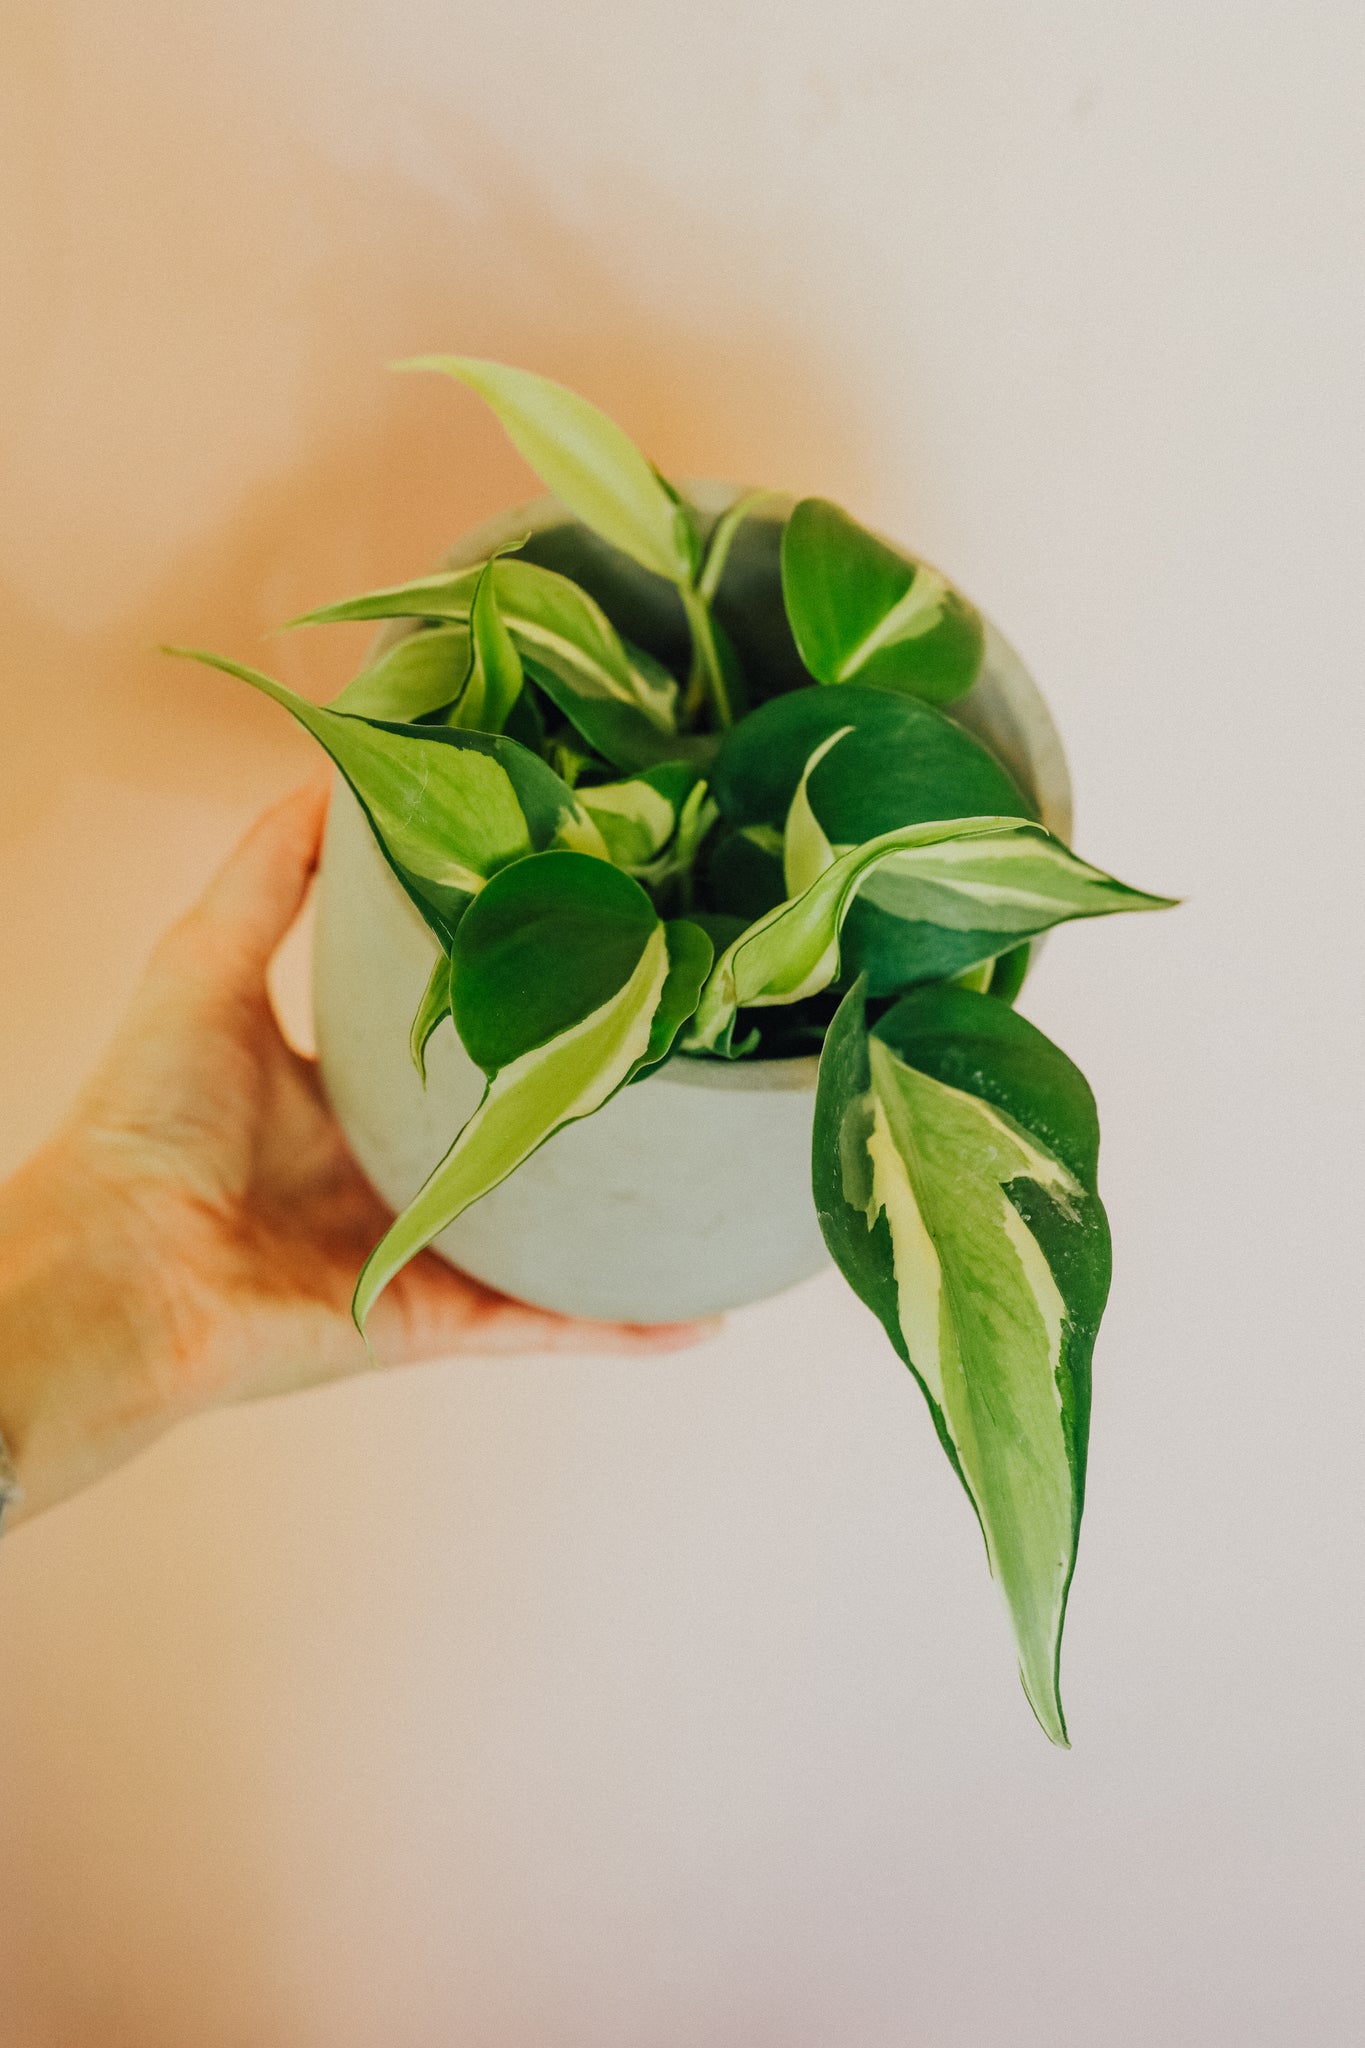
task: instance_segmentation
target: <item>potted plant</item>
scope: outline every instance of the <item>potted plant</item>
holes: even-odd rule
[[[434,576],[329,606],[296,623],[387,621],[367,665],[329,706],[315,706],[253,669],[195,653],[275,698],[323,745],[341,777],[322,866],[316,960],[319,1049],[325,1082],[360,1161],[400,1213],[357,1279],[357,1324],[404,1262],[432,1243],[482,1278],[548,1307],[661,1321],[763,1296],[833,1257],[922,1386],[941,1441],[973,1504],[1015,1632],[1024,1689],[1046,1733],[1065,1743],[1057,1661],[1083,1496],[1091,1353],[1109,1282],[1109,1235],[1096,1187],[1097,1124],[1091,1092],[1071,1061],[1013,1009],[1033,944],[1056,923],[1162,905],[1070,852],[1067,778],[1050,720],[1016,658],[960,591],[826,501],[671,485],[612,422],[576,394],[520,369],[444,356],[408,366],[444,371],[482,396],[554,495],[473,534]]]

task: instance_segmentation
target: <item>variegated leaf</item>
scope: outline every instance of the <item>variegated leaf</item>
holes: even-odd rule
[[[679,524],[679,500],[619,426],[588,401],[554,381],[524,370],[481,359],[439,355],[413,359],[396,367],[441,372],[461,382],[487,402],[516,447],[552,492],[595,533],[651,570],[675,583],[690,583],[696,564],[686,523]]]
[[[1073,1065],[1038,1031],[993,997],[945,987],[917,991],[892,1007],[867,1033],[861,983],[842,1004],[822,1052],[813,1160],[817,1208],[829,1249],[854,1289],[879,1317],[927,1396],[939,1435],[977,1511],[990,1562],[1015,1630],[1024,1689],[1043,1728],[1056,1743],[1068,1741],[1058,1684],[1061,1635],[1083,1501],[1092,1350],[1109,1283],[1109,1234],[1094,1182],[1098,1134],[1091,1092]]]
[[[787,524],[782,546],[782,579],[787,614],[801,655],[811,674],[824,684],[857,683],[948,703],[968,690],[980,669],[985,633],[979,614],[937,571],[888,547],[828,500],[806,499],[796,506]]]
[[[676,732],[677,683],[669,673],[639,649],[628,648],[595,601],[572,580],[537,564],[503,554],[493,564],[492,582],[499,612],[532,679],[598,752],[621,768],[648,767],[695,749],[695,742],[681,741]],[[466,625],[484,564],[343,600],[295,619],[294,626],[401,617],[443,619]]]
[[[1035,807],[983,745],[937,709],[917,699],[847,683],[835,689],[800,689],[767,703],[725,737],[712,773],[723,817],[747,831],[782,827],[813,751],[841,728],[851,728],[837,745],[827,749],[809,776],[806,794],[811,816],[831,847],[840,852],[900,826],[958,817],[1000,816],[1034,819]],[[949,978],[981,956],[1010,949],[1009,933],[974,935],[892,915],[873,904],[864,889],[853,902],[839,940],[843,974],[867,973],[872,996],[898,993],[914,983]],[[729,909],[735,877],[760,866],[742,848],[721,856],[720,901]],[[773,906],[770,876],[767,901],[755,893],[745,898],[752,917]]]
[[[700,837],[715,814],[706,817],[706,788],[692,764],[674,762],[619,782],[580,787],[576,792],[580,805],[601,831],[612,861],[624,870],[652,881],[659,878],[664,860],[670,869],[690,865]]]
[[[496,562],[491,560],[484,568],[475,589],[470,608],[470,661],[463,688],[451,711],[449,722],[461,729],[500,733],[523,688],[523,670],[520,656],[498,606],[494,577]]]
[[[379,1293],[400,1269],[473,1202],[499,1183],[558,1129],[599,1109],[617,1090],[668,1056],[678,1029],[692,1010],[711,957],[710,943],[695,925],[662,924],[641,886],[604,862],[560,851],[531,857],[491,880],[459,926],[452,954],[451,994],[456,1027],[469,1054],[490,1078],[486,1095],[439,1166],[366,1262],[352,1310],[361,1329]]]
[[[687,1043],[690,1050],[728,1051],[736,1009],[795,1003],[831,985],[840,970],[840,930],[855,895],[881,873],[894,870],[888,890],[901,915],[979,936],[984,960],[1003,950],[993,935],[1006,932],[1012,944],[1074,918],[1169,907],[1170,900],[1141,893],[1079,860],[1040,826],[1010,818],[949,819],[888,831],[861,846],[841,851],[821,845],[823,834],[810,809],[807,786],[810,776],[843,734],[836,730],[809,760],[789,812],[789,831],[796,834],[789,875],[812,877],[801,891],[766,914],[720,956],[707,983]],[[959,961],[959,971],[977,962]]]
[[[260,672],[199,650],[167,649],[237,677],[282,705],[325,749],[358,798],[392,869],[446,948],[468,904],[493,874],[536,851],[567,844],[606,858],[600,835],[563,782],[540,760],[508,738],[446,727],[387,724],[317,706]]]
[[[426,1050],[433,1033],[451,1012],[450,961],[444,950],[438,952],[411,1027],[409,1043],[412,1059],[421,1080],[426,1085]]]
[[[334,712],[403,724],[414,723],[453,705],[462,694],[470,665],[470,638],[467,624],[449,624],[408,633],[347,685],[327,707]]]

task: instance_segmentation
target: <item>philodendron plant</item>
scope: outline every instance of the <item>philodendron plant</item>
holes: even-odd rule
[[[1034,938],[1060,922],[1164,905],[1089,865],[1049,832],[1003,764],[944,709],[969,691],[983,664],[984,622],[960,592],[820,498],[784,510],[763,492],[706,517],[595,407],[549,380],[485,361],[441,356],[404,367],[439,370],[479,393],[573,520],[580,554],[553,567],[539,534],[482,562],[332,605],[295,623],[401,619],[410,625],[324,709],[251,669],[197,654],[276,699],[320,742],[363,808],[380,849],[440,947],[410,1038],[417,1067],[447,1017],[488,1085],[442,1161],[363,1266],[354,1298],[358,1325],[402,1265],[567,1123],[591,1114],[670,1058],[753,1061],[820,1051],[813,1148],[814,1200],[831,1254],[920,1384],[945,1451],[971,1499],[1017,1638],[1023,1687],[1047,1735],[1065,1743],[1057,1663],[1084,1492],[1091,1354],[1109,1282],[1109,1234],[1096,1186],[1097,1122],[1089,1086],[1065,1055],[1012,1009]],[[632,641],[641,587],[660,597],[675,624],[650,650]]]

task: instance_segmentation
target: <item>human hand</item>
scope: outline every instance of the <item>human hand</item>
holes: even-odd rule
[[[14,1522],[60,1500],[135,1454],[179,1420],[219,1405],[279,1393],[354,1372],[370,1362],[348,1311],[357,1271],[391,1218],[354,1163],[320,1089],[316,1066],[285,1043],[265,983],[270,960],[300,909],[316,862],[327,797],[325,785],[297,792],[258,821],[193,910],[163,937],[108,1054],[63,1129],[0,1190],[0,1423],[25,1491]],[[386,1364],[468,1353],[668,1351],[698,1340],[708,1325],[639,1326],[577,1321],[508,1300],[427,1252],[395,1278],[370,1318],[373,1350]]]

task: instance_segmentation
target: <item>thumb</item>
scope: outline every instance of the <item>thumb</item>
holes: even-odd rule
[[[238,972],[262,973],[297,916],[317,864],[330,784],[321,781],[306,785],[266,811],[248,831],[184,922],[199,936],[211,937],[215,950]]]

